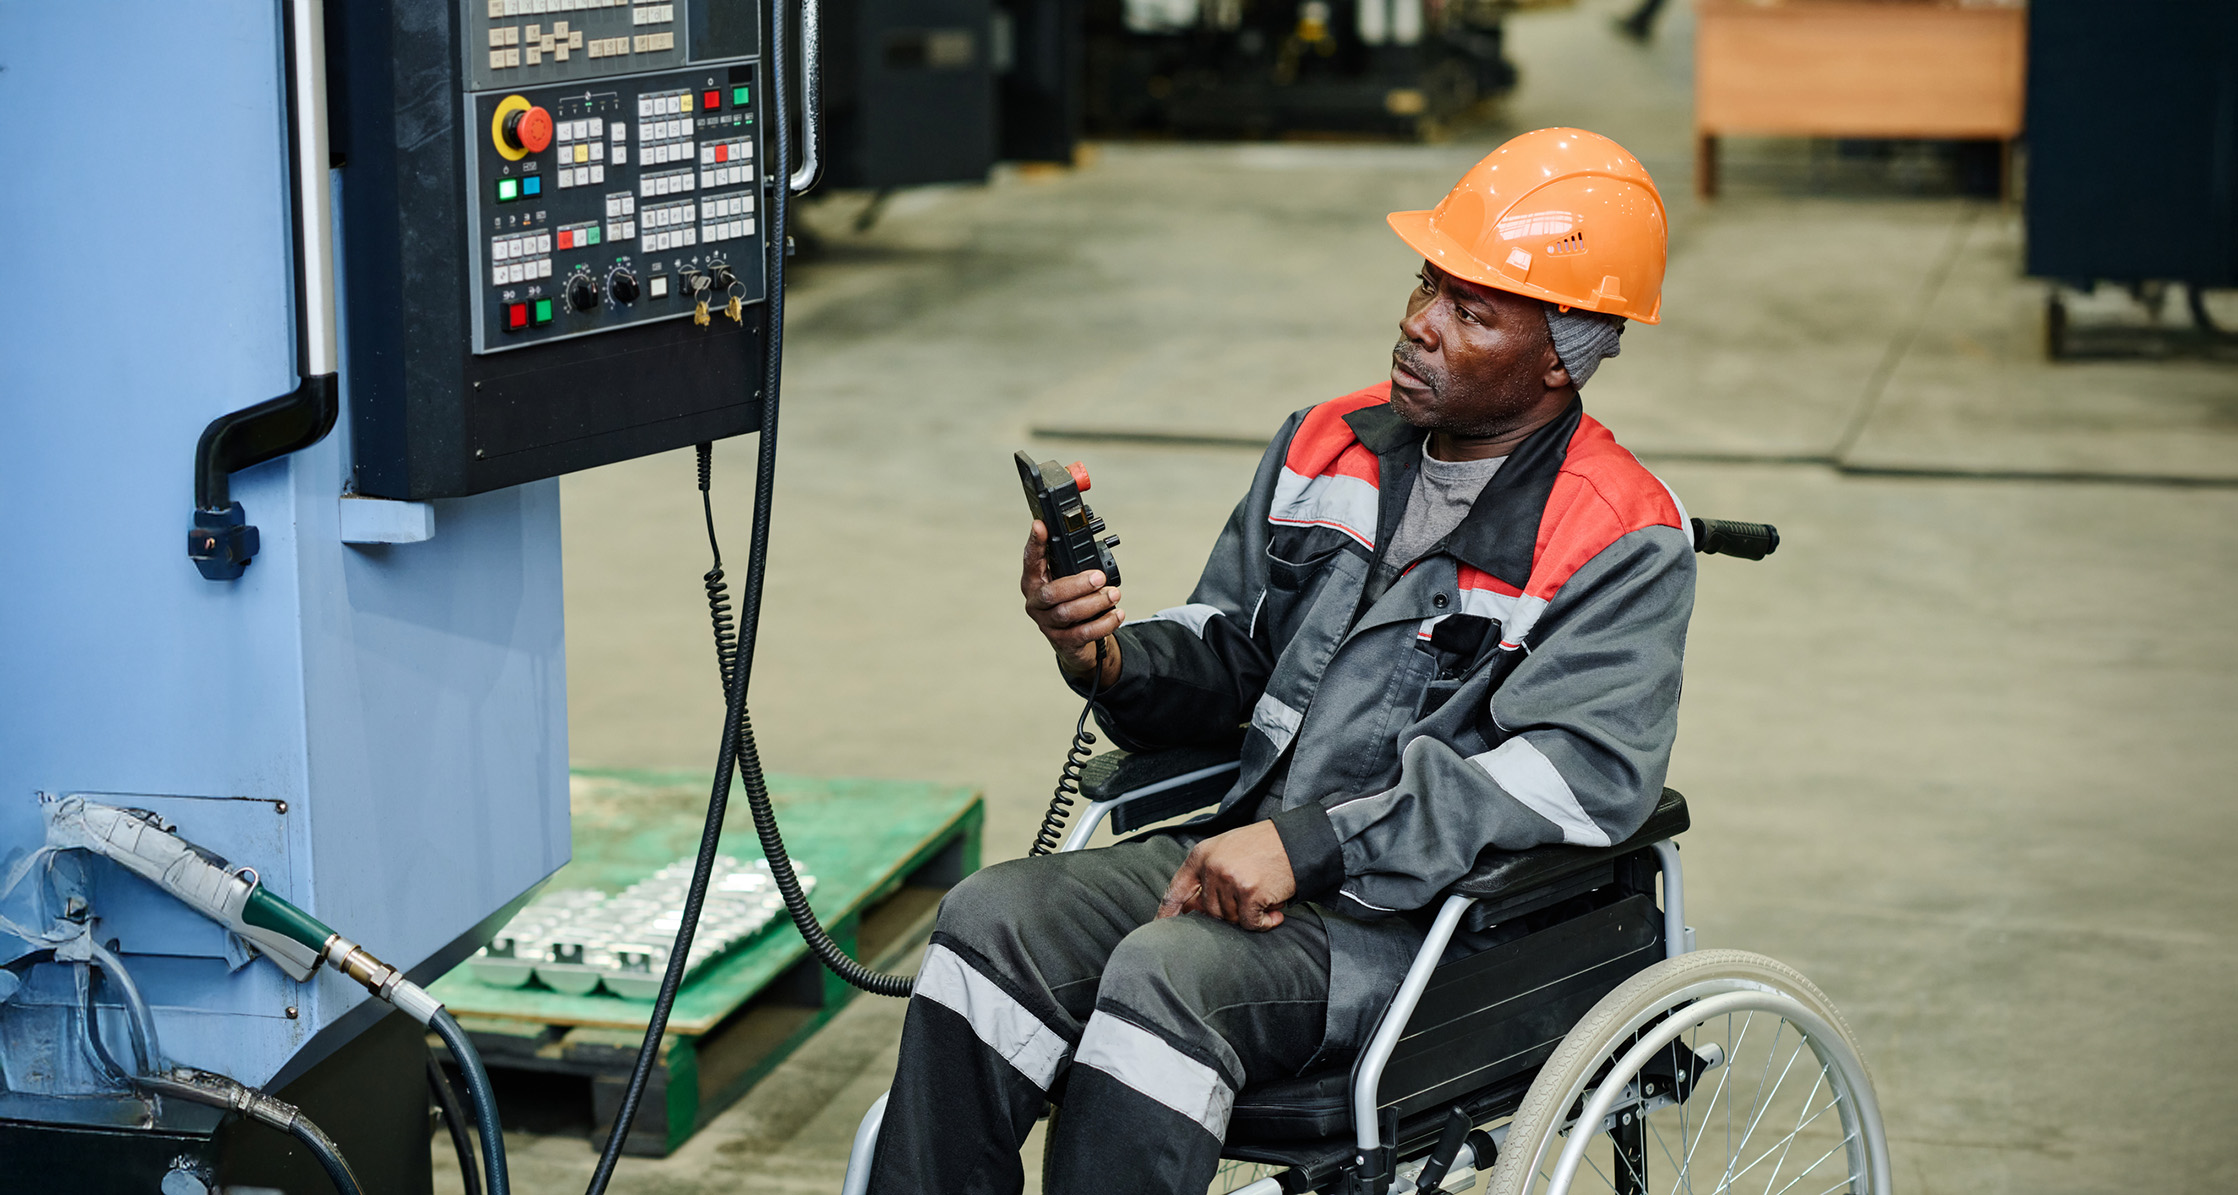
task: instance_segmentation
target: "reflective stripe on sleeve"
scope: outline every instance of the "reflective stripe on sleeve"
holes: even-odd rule
[[[1151,621],[1169,621],[1184,626],[1202,640],[1204,628],[1211,618],[1223,615],[1225,611],[1208,604],[1194,603],[1161,610],[1152,615]]]
[[[1612,840],[1585,812],[1573,791],[1550,760],[1522,735],[1515,735],[1490,751],[1468,757],[1508,794],[1561,829],[1565,843],[1596,847],[1609,846]]]

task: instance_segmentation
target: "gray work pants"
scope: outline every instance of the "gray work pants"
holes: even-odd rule
[[[898,1067],[872,1166],[873,1195],[1007,1195],[1023,1188],[1019,1149],[1049,1101],[1062,1106],[1047,1143],[1046,1188],[1052,1195],[1080,1192],[1201,1195],[1215,1174],[1233,1096],[1244,1084],[1295,1075],[1322,1052],[1329,981],[1329,940],[1320,912],[1301,902],[1272,931],[1250,932],[1201,913],[1153,920],[1169,881],[1188,851],[1188,840],[1160,836],[1101,849],[1009,861],[975,873],[947,895],[907,1013]]]

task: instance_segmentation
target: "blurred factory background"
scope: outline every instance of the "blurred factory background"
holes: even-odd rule
[[[2238,292],[2238,49],[2227,9],[2212,4],[1667,3],[1641,23],[1637,0],[1359,4],[1322,0],[843,0],[831,6],[832,184],[808,205],[793,289],[788,429],[757,719],[773,769],[966,782],[988,794],[987,858],[1023,851],[1074,716],[1017,600],[1022,517],[1002,459],[1016,447],[1091,465],[1100,512],[1124,535],[1128,606],[1142,612],[1181,601],[1268,435],[1288,411],[1379,379],[1415,262],[1383,225],[1384,212],[1432,203],[1470,163],[1513,132],[1562,123],[1607,133],[1643,158],[1663,188],[1674,226],[1663,325],[1634,328],[1585,401],[1695,508],[1778,523],[1785,544],[1765,566],[1703,569],[1673,783],[1697,810],[1687,848],[1702,943],[1759,948],[1814,975],[1850,1015],[1877,1075],[1902,1186],[1922,1191],[2226,1190],[2238,1183],[2228,1118],[2211,1094],[2238,1062],[2227,993],[2235,980],[2238,634],[2226,612],[2238,555]],[[579,766],[699,768],[721,704],[708,675],[688,453],[580,473],[564,480],[571,750]],[[855,1121],[890,1077],[901,1006],[864,1000],[670,1157],[624,1171],[619,1191],[835,1190]],[[592,1165],[581,1136],[558,1131],[514,1143],[524,1187],[562,1189]],[[744,525],[746,450],[724,444],[723,516]]]

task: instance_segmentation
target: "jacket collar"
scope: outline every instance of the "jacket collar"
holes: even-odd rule
[[[1467,516],[1445,542],[1443,551],[1519,590],[1527,584],[1535,555],[1537,535],[1543,512],[1582,417],[1582,403],[1575,398],[1559,416],[1526,439],[1488,483]],[[1406,422],[1386,403],[1364,407],[1343,416],[1359,441],[1379,457],[1379,494],[1378,545],[1388,543],[1411,495],[1425,431]]]
[[[1444,550],[1464,562],[1519,590],[1527,584],[1535,556],[1537,538],[1545,507],[1582,418],[1582,404],[1574,398],[1561,415],[1523,441],[1489,482],[1466,517],[1446,541]]]
[[[1360,442],[1379,457],[1386,456],[1398,448],[1419,443],[1426,434],[1396,414],[1389,402],[1362,407],[1347,414],[1343,418]]]
[[[1378,456],[1378,513],[1374,559],[1380,563],[1383,547],[1393,538],[1412,492],[1415,475],[1419,471],[1420,447],[1426,433],[1398,416],[1388,403],[1361,408],[1343,417],[1359,442]],[[1370,590],[1380,586],[1371,582]]]

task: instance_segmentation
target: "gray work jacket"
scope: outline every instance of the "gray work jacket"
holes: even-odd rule
[[[1657,802],[1675,735],[1683,650],[1695,579],[1691,534],[1677,498],[1577,405],[1516,449],[1454,532],[1414,562],[1380,560],[1412,491],[1424,435],[1390,410],[1387,383],[1293,414],[1273,441],[1218,540],[1189,602],[1120,629],[1122,675],[1097,701],[1098,720],[1118,745],[1134,751],[1241,741],[1241,772],[1216,813],[1190,826],[1199,835],[1271,817],[1289,855],[1300,894],[1327,912],[1332,955],[1331,1039],[1358,1042],[1413,949],[1376,922],[1426,909],[1485,852],[1561,842],[1604,846],[1634,833]]]

